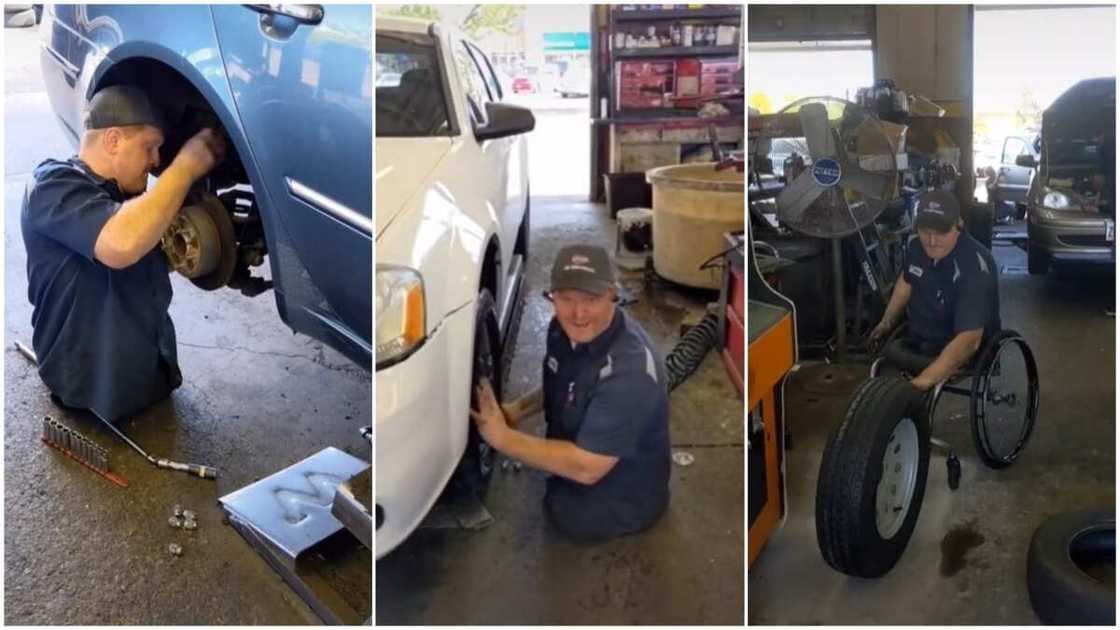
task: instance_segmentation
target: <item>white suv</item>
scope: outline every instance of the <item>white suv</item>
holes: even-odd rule
[[[376,521],[376,554],[379,558],[395,548],[417,527],[455,472],[475,491],[484,489],[492,470],[493,454],[478,435],[468,414],[474,379],[500,373],[503,342],[515,319],[528,245],[529,209],[527,149],[524,135],[536,124],[530,110],[502,103],[503,91],[486,56],[475,45],[428,22],[378,16],[376,20],[376,318],[377,456]]]

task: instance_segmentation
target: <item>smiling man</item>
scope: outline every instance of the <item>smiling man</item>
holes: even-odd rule
[[[49,159],[37,166],[25,192],[20,223],[27,252],[28,292],[32,306],[33,346],[38,358],[40,375],[56,401],[67,407],[88,410],[114,423],[167,397],[182,381],[176,358],[175,331],[168,313],[172,293],[167,264],[159,241],[180,209],[190,187],[220,162],[226,150],[224,140],[207,128],[188,140],[149,191],[148,174],[158,166],[163,136],[158,115],[144,93],[135,87],[113,86],[96,93],[86,113],[78,155],[64,161]]]
[[[646,529],[660,519],[669,501],[670,448],[668,427],[669,403],[663,362],[641,326],[616,306],[617,291],[608,253],[601,247],[569,246],[560,250],[552,270],[550,296],[556,313],[549,326],[541,389],[507,405],[498,405],[488,381],[478,387],[479,409],[471,411],[481,435],[492,447],[531,466],[551,473],[544,498],[545,511],[559,530],[577,541],[595,542]],[[545,439],[517,430],[520,419],[544,409],[547,426]]]
[[[911,382],[918,390],[927,391],[951,376],[971,359],[986,337],[1000,330],[997,266],[989,250],[960,229],[960,207],[954,195],[938,190],[930,190],[919,196],[915,221],[918,237],[909,243],[904,269],[897,282],[882,319],[870,335],[871,342],[878,342],[891,331],[905,308],[909,322],[909,337],[894,341],[902,352],[892,352],[889,347],[885,353],[888,358],[904,353],[937,356]]]

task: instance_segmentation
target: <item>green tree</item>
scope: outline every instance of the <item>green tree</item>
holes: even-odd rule
[[[459,28],[473,39],[479,39],[490,32],[494,32],[509,35],[517,33],[521,28],[519,20],[525,9],[524,5],[473,5],[461,24]]]
[[[767,114],[774,113],[774,110],[772,102],[768,95],[762,92],[753,92],[749,98],[750,106],[755,108],[762,114]]]
[[[441,21],[441,13],[434,5],[401,5],[396,7],[381,7],[378,11],[385,14],[422,19],[437,22]]]

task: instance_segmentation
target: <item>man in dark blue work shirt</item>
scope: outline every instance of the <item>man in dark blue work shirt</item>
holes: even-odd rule
[[[927,391],[950,377],[970,360],[985,339],[1000,330],[997,268],[990,251],[960,229],[960,207],[955,197],[943,191],[931,190],[919,196],[915,224],[919,237],[909,242],[905,267],[896,284],[882,319],[871,334],[871,341],[878,341],[890,332],[905,308],[909,322],[909,338],[894,341],[912,353],[937,357],[910,381],[920,390]],[[892,354],[889,347],[885,353],[889,358]]]
[[[495,449],[529,465],[550,472],[544,503],[547,514],[560,531],[578,541],[593,542],[647,529],[663,515],[669,501],[670,448],[668,423],[669,407],[664,364],[641,326],[615,305],[617,295],[609,255],[601,247],[573,246],[561,248],[552,271],[550,297],[556,310],[548,332],[542,389],[507,405],[498,405],[488,381],[478,387],[479,410],[471,410],[483,438]],[[547,429],[544,439],[516,430],[518,420],[544,409]]]
[[[65,161],[46,160],[37,167],[24,195],[21,222],[28,260],[29,299],[32,305],[33,346],[38,358],[40,375],[56,400],[66,407],[87,409],[112,423],[138,412],[167,397],[183,381],[177,364],[174,326],[168,314],[172,293],[167,262],[158,243],[178,212],[191,185],[224,157],[225,141],[206,128],[187,141],[150,191],[147,174],[159,165],[159,149],[163,141],[158,115],[144,93],[136,88],[119,86],[102,89],[92,100],[85,117],[78,155]]]

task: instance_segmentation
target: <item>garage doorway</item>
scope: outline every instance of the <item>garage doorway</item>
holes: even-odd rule
[[[378,5],[378,14],[406,16],[432,20],[465,34],[487,55],[502,87],[503,101],[531,109],[536,119],[535,130],[526,136],[529,147],[530,186],[533,197],[576,197],[585,201],[589,194],[587,174],[590,168],[589,96],[591,83],[590,5],[551,5],[433,4],[429,5]]]
[[[1065,90],[1084,79],[1115,76],[1115,50],[1116,34],[1114,6],[1019,6],[977,5],[974,19],[974,105],[973,138],[974,166],[978,171],[976,199],[987,204],[990,194],[1000,207],[993,208],[997,222],[1007,225],[1022,223],[1023,201],[1034,169],[1014,164],[1017,156],[1037,154],[1036,142],[1041,125],[1042,112]]]
[[[775,113],[797,99],[813,96],[829,96],[854,101],[856,89],[873,84],[873,53],[870,39],[846,41],[773,42],[749,43],[748,49],[749,105],[763,114]]]

